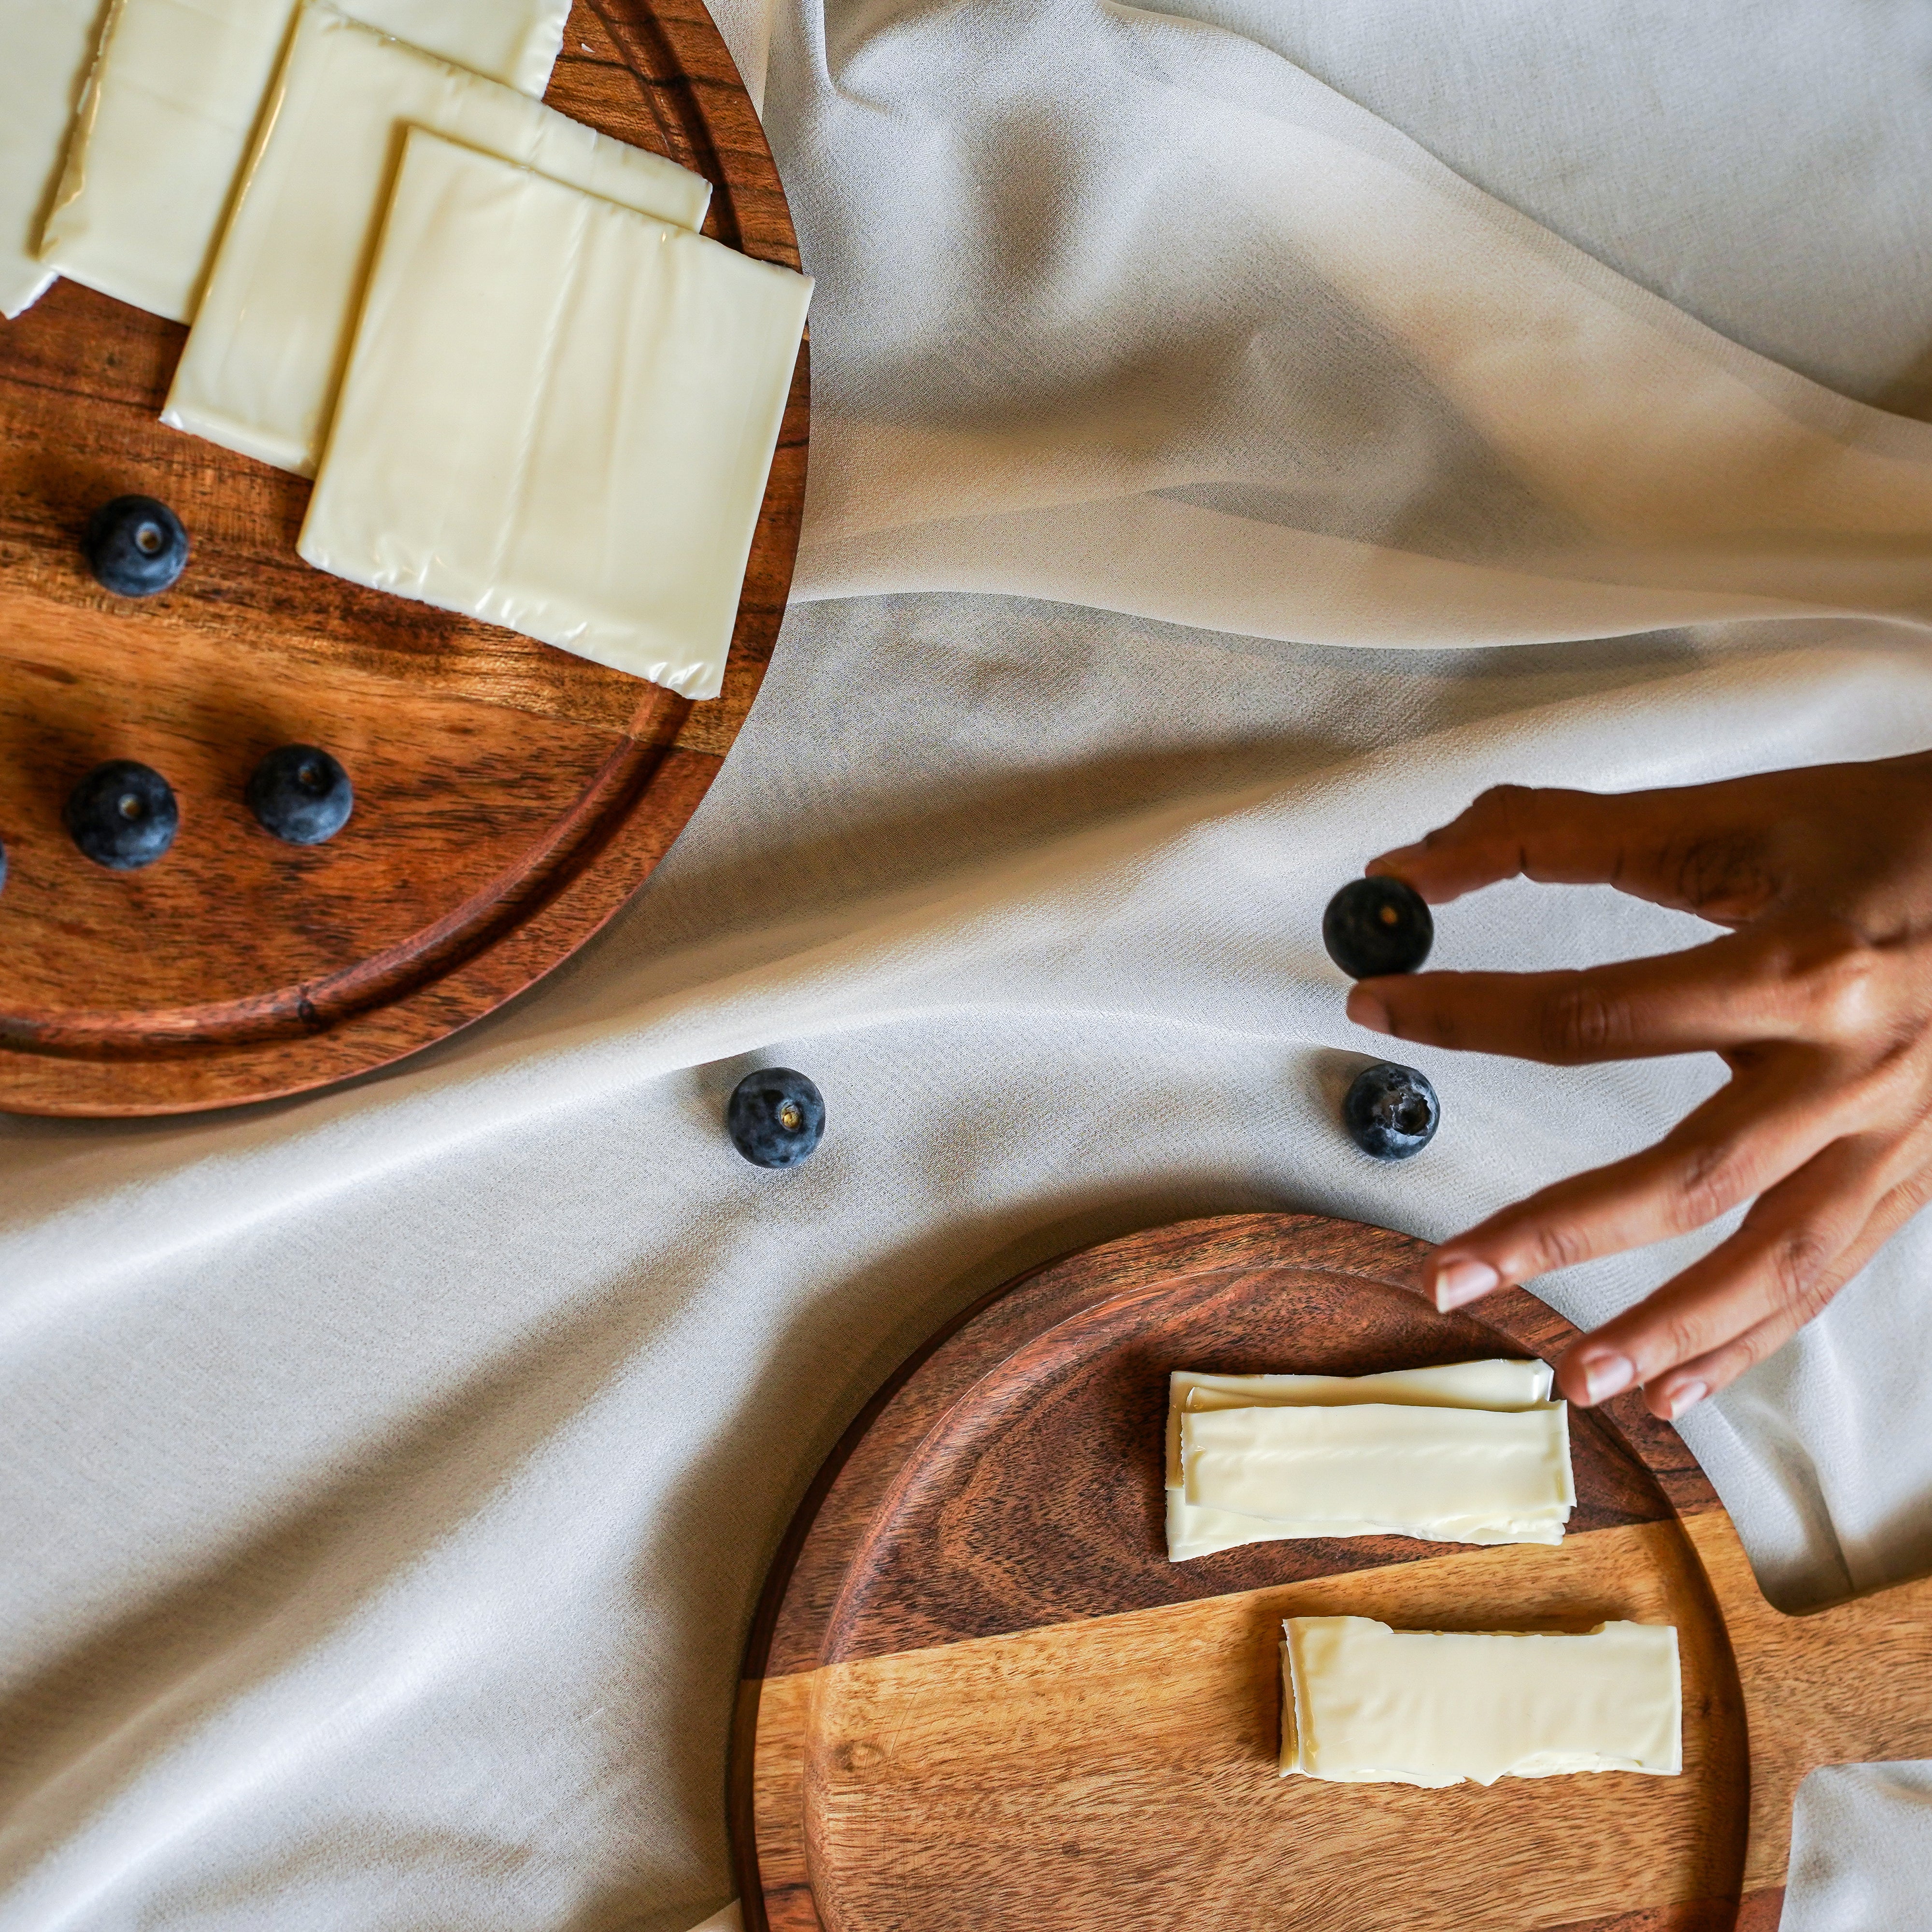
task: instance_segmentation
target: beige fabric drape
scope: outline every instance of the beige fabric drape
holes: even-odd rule
[[[1932,14],[1906,0],[1608,0],[1219,1],[1208,24],[1077,0],[791,0],[724,17],[763,98],[818,290],[813,488],[800,591],[767,689],[715,793],[656,880],[599,942],[512,1010],[388,1075],[313,1100],[191,1121],[106,1126],[0,1120],[0,1928],[682,1931],[728,1898],[721,1779],[736,1654],[763,1568],[819,1456],[905,1350],[979,1292],[1064,1248],[1185,1214],[1303,1206],[1442,1236],[1522,1190],[1652,1138],[1720,1076],[1706,1060],[1564,1071],[1422,1054],[1448,1118],[1424,1158],[1376,1168],[1334,1128],[1336,1084],[1376,1043],[1349,1028],[1317,933],[1322,904],[1363,860],[1502,779],[1628,788],[1932,744],[1928,428],[1870,406],[1916,398],[1932,327]],[[1686,1425],[1780,1600],[1813,1602],[1932,1564],[1932,1231],[1915,1223],[1798,1344]],[[1801,1803],[1792,1932],[1862,1932],[1923,1917],[1932,1772],[1900,1766],[1814,1779]],[[1693,942],[1695,923],[1602,893],[1504,888],[1443,915],[1443,963],[1538,965]],[[758,1062],[802,1066],[828,1096],[826,1143],[796,1174],[755,1173],[722,1136],[723,1096]],[[1541,1292],[1580,1321],[1623,1305],[1699,1248],[1696,1240],[1551,1279]]]

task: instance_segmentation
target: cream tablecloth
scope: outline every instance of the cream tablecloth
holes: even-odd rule
[[[1173,1216],[1262,1205],[1312,1208],[1441,1236],[1538,1182],[1651,1138],[1718,1076],[1705,1060],[1561,1072],[1428,1053],[1448,1121],[1425,1158],[1387,1172],[1357,1156],[1332,1124],[1336,1076],[1365,1051],[1316,937],[1322,903],[1364,859],[1504,778],[1630,787],[1932,745],[1932,429],[1903,416],[1932,398],[1932,14],[1916,1],[1197,0],[1191,20],[1082,0],[733,2],[721,18],[764,100],[818,294],[814,475],[800,592],[771,680],[724,776],[661,873],[610,931],[532,997],[406,1066],[325,1097],[183,1123],[0,1125],[0,1927],[680,1932],[728,1896],[721,1778],[736,1657],[764,1564],[814,1465],[878,1379],[932,1325],[1001,1277],[1066,1247]],[[1932,1566],[1932,1226],[1911,1226],[1799,1342],[1686,1424],[1778,1600],[1796,1606]],[[1932,1925],[1932,1767],[1834,1770],[1804,1787],[1787,1928],[1834,1932]],[[1691,942],[1694,922],[1600,893],[1502,889],[1444,916],[1444,964],[1556,964]],[[751,1170],[720,1133],[722,1099],[748,1066],[803,1066],[829,1096],[827,1142],[796,1174]],[[1552,1278],[1541,1292],[1580,1321],[1628,1302],[1699,1244]]]

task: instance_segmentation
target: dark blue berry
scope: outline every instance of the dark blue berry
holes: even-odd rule
[[[189,541],[184,527],[171,509],[153,498],[134,494],[116,499],[95,512],[87,527],[82,544],[88,563],[98,580],[112,594],[128,597],[147,597],[168,590],[179,579],[189,558]]]
[[[727,1126],[736,1150],[748,1161],[764,1168],[793,1167],[808,1157],[819,1144],[825,1125],[825,1104],[819,1089],[808,1077],[790,1069],[775,1068],[754,1072],[739,1083],[730,1097],[727,1112]]]
[[[98,766],[76,785],[64,806],[64,822],[84,856],[115,871],[136,870],[152,864],[170,849],[179,826],[179,810],[174,793],[160,774],[146,766],[130,760],[116,760]]]
[[[353,810],[354,790],[345,770],[332,754],[316,747],[299,744],[282,746],[264,757],[249,781],[246,800],[259,822],[276,838],[297,845],[315,845],[332,838],[347,822]]]
[[[1373,877],[1353,880],[1335,895],[1324,911],[1322,930],[1324,945],[1331,958],[1344,973],[1357,980],[1414,972],[1425,962],[1432,943],[1435,927],[1428,904],[1413,888],[1396,878]]]
[[[0,890],[4,890],[8,878],[8,854],[4,844],[0,844]]]
[[[1364,1152],[1382,1161],[1404,1160],[1418,1154],[1434,1136],[1440,1121],[1440,1104],[1430,1082],[1418,1070],[1384,1062],[1366,1068],[1354,1080],[1345,1096],[1341,1114],[1344,1126],[1355,1144]]]

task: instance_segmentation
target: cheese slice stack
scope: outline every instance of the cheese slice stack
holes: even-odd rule
[[[11,320],[26,310],[56,279],[56,272],[40,259],[40,230],[61,175],[71,124],[94,50],[104,0],[16,0],[0,6],[0,314]]]
[[[1494,1360],[1352,1378],[1312,1376],[1222,1376],[1180,1370],[1171,1377],[1167,1469],[1167,1534],[1170,1559],[1180,1562],[1253,1543],[1296,1538],[1394,1534],[1466,1544],[1558,1543],[1576,1498],[1568,1451],[1567,1404],[1549,1400],[1552,1371],[1543,1363]]]
[[[1382,1782],[1439,1787],[1468,1780],[1488,1786],[1499,1778],[1616,1771],[1666,1776],[1681,1773],[1681,1682],[1675,1628],[1612,1621],[1586,1635],[1400,1631],[1366,1617],[1324,1616],[1287,1619],[1283,1626],[1281,1772],[1339,1782]]]
[[[58,194],[40,240],[46,268],[173,321],[192,320],[296,15],[297,0],[112,0],[75,124]],[[356,17],[533,98],[544,93],[560,44],[570,0],[345,0]]]
[[[410,128],[419,127],[532,167],[558,180],[691,230],[703,221],[711,190],[704,178],[656,154],[606,136],[518,93],[352,20],[321,0],[308,0],[299,14],[286,63],[271,98],[266,131],[249,165],[162,417],[164,422],[299,475],[314,476],[320,457]],[[502,287],[485,298],[523,302],[530,294],[514,281],[522,268],[500,254]]]
[[[298,552],[308,562],[353,580],[500,624],[701,700],[718,693],[765,484],[776,446],[812,288],[808,278],[418,128],[411,130]]]

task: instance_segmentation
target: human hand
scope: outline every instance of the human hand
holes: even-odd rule
[[[1372,862],[1367,870],[1402,878],[1435,904],[1519,874],[1544,883],[1605,884],[1731,929],[1691,950],[1578,971],[1424,974],[1361,981],[1347,1003],[1357,1024],[1408,1040],[1568,1065],[1709,1050],[1725,1060],[1731,1080],[1652,1148],[1545,1189],[1442,1245],[1429,1260],[1426,1283],[1444,1310],[1548,1271],[1694,1230],[1756,1197],[1738,1229],[1647,1298],[1574,1344],[1558,1366],[1563,1393],[1586,1406],[1641,1383],[1652,1412],[1672,1420],[1774,1350],[1815,1315],[1932,1192],[1932,754],[1776,772],[1696,787],[1618,795],[1504,787],[1486,793],[1451,824]]]

